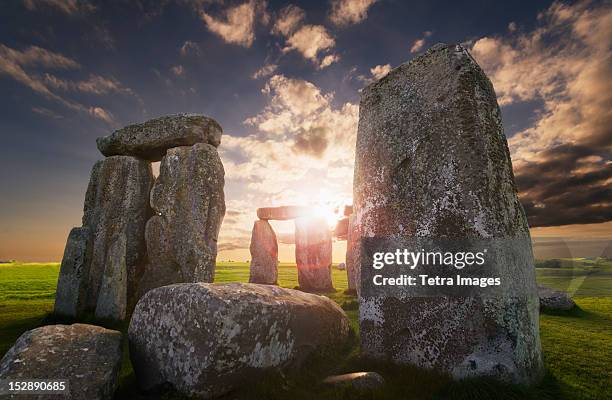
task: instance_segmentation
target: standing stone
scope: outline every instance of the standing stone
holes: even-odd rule
[[[126,315],[127,299],[127,288],[126,239],[125,234],[121,233],[116,239],[110,247],[108,251],[108,256],[103,277],[100,291],[95,312],[95,317],[99,319],[108,319],[120,321],[125,319]]]
[[[190,147],[180,147],[169,149],[160,166],[160,174],[155,183],[151,192],[151,206],[156,214],[147,222],[146,235],[148,254],[150,262],[147,266],[145,290],[172,283],[187,282],[213,282],[214,276],[218,235],[225,212],[224,189],[224,169],[215,147],[208,144],[198,143]]]
[[[348,289],[354,293],[359,287],[359,281],[358,268],[360,268],[359,255],[359,237],[358,232],[355,231],[356,228],[353,215],[349,216],[347,241],[346,262],[347,279],[348,283]]]
[[[268,221],[264,220],[259,220],[254,222],[250,246],[251,261],[250,264],[250,276],[249,283],[271,284],[277,284],[278,270],[278,245],[275,233]]]
[[[407,286],[395,289],[392,296],[371,296],[373,281],[362,278],[360,300],[360,327],[361,349],[366,356],[446,371],[456,378],[489,375],[499,379],[528,384],[541,377],[542,365],[538,320],[538,300],[528,226],[525,215],[517,196],[507,142],[503,132],[500,112],[491,82],[465,49],[460,46],[438,44],[421,56],[393,70],[385,77],[362,90],[361,98],[354,181],[355,224],[359,226],[360,240],[396,238],[415,239],[430,238],[514,241],[522,243],[519,247],[501,247],[498,264],[501,279],[514,289],[516,296],[428,297],[412,297]],[[372,269],[372,265],[363,264],[361,276]]]
[[[350,322],[344,311],[333,301],[326,297],[270,285],[259,285],[234,282],[223,284],[187,283],[165,286],[151,290],[139,301],[133,314],[128,331],[130,356],[139,385],[143,390],[153,390],[169,383],[180,393],[191,398],[216,398],[239,388],[246,388],[275,371],[300,368],[311,355],[330,356],[347,343],[351,331]]]
[[[222,128],[216,121],[206,116],[195,114],[176,114],[153,119],[143,123],[130,125],[114,132],[108,136],[97,138],[97,146],[101,153],[106,156],[122,155],[133,156],[151,161],[160,161],[168,149],[183,146],[189,146],[199,143],[207,143],[216,147],[220,144],[222,133]]]
[[[93,237],[93,254],[89,272],[88,303],[90,309],[95,311],[107,260],[109,260],[109,249],[117,237],[123,233],[126,239],[125,263],[127,267],[128,303],[135,305],[138,282],[142,274],[146,258],[146,248],[144,235],[146,222],[152,213],[149,204],[149,194],[154,180],[150,163],[130,156],[112,156],[96,163],[93,168],[85,202],[83,224],[91,230]]]
[[[28,399],[48,399],[63,398],[77,400],[112,400],[117,387],[122,358],[122,336],[120,332],[86,324],[75,324],[71,325],[50,325],[37,328],[23,333],[0,361],[0,380],[18,381],[35,379],[40,380],[67,380],[69,393],[61,395],[33,395],[15,394],[4,397],[7,393],[0,393],[1,398]]]
[[[333,286],[331,276],[332,252],[332,243],[331,232],[324,218],[299,218],[295,220],[295,254],[298,272],[298,279],[300,290],[319,292],[333,290]]]
[[[55,315],[77,318],[86,308],[87,289],[87,285],[89,277],[89,265],[91,258],[91,234],[89,228],[85,227],[77,227],[72,229],[68,237],[59,273],[54,310]]]

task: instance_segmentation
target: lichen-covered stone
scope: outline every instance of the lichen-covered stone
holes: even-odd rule
[[[359,237],[358,232],[355,231],[356,228],[353,215],[352,214],[349,218],[347,238],[346,265],[348,289],[351,291],[357,291],[359,284],[359,279],[358,268],[360,268],[359,255]]]
[[[145,279],[149,288],[180,282],[213,282],[214,276],[218,235],[225,212],[224,189],[224,169],[216,148],[208,144],[198,143],[190,147],[180,147],[169,149],[160,166],[160,173],[151,191],[151,205],[156,215],[147,222],[146,236],[149,264],[146,268]]]
[[[146,259],[145,225],[152,213],[149,203],[150,191],[154,180],[149,162],[128,156],[112,156],[96,163],[93,168],[84,206],[83,226],[88,227],[92,234],[92,257],[89,272],[88,295],[88,308],[94,311],[96,306],[110,247],[120,234],[124,234],[126,239],[127,294],[128,304],[133,306],[136,302],[138,282],[141,277]]]
[[[168,383],[184,395],[205,398],[217,397],[255,380],[271,369],[285,369],[298,366],[306,358],[315,353],[323,354],[346,343],[350,333],[350,325],[346,314],[332,301],[325,297],[270,285],[236,283],[222,284],[188,283],[167,286],[151,290],[137,304],[128,329],[131,359],[140,387],[149,391]]]
[[[538,285],[538,293],[540,305],[540,310],[559,311],[567,311],[573,309],[576,305],[572,298],[565,292],[559,291],[554,290],[550,288],[544,286]]]
[[[109,400],[113,398],[122,361],[121,333],[93,325],[75,324],[73,325],[52,325],[40,327],[23,333],[0,361],[0,379],[17,381],[33,379],[46,380],[54,380],[63,379],[68,380],[69,396],[55,395],[33,395],[29,397],[23,394],[7,396],[14,399],[31,398],[70,398],[76,400]]]
[[[207,143],[216,147],[220,144],[222,133],[222,127],[213,119],[202,115],[194,114],[176,114],[153,119],[143,123],[130,125],[118,130],[108,136],[97,138],[97,147],[104,156],[124,155],[133,156],[152,161],[160,161],[168,149],[182,146],[189,146],[199,143]]]
[[[511,248],[499,262],[502,280],[524,284],[517,296],[450,298],[433,297],[421,298],[402,295],[371,297],[360,291],[360,326],[361,350],[366,356],[446,371],[458,378],[487,375],[500,379],[523,383],[533,382],[541,376],[542,364],[538,320],[538,301],[527,221],[517,195],[507,143],[501,124],[501,115],[491,82],[465,49],[458,45],[438,44],[420,56],[390,72],[387,76],[365,88],[361,95],[354,181],[354,214],[360,241],[365,238],[504,239],[523,241],[524,245],[514,255]],[[360,280],[361,285],[374,285],[371,281]]]
[[[126,239],[125,234],[121,233],[114,241],[109,248],[104,273],[102,279],[101,288],[98,297],[95,313],[95,317],[99,319],[107,319],[121,321],[125,319],[127,310],[127,290]]]
[[[87,303],[87,291],[92,248],[91,243],[91,234],[89,228],[85,227],[77,227],[72,229],[68,237],[59,273],[54,310],[55,315],[77,318],[86,309]]]
[[[254,222],[250,245],[251,262],[250,260],[250,274],[249,283],[273,284],[277,284],[278,270],[278,245],[275,233],[270,224],[265,220],[259,220]]]
[[[300,218],[295,220],[295,254],[298,273],[298,282],[301,290],[317,292],[321,292],[333,290],[333,285],[331,277],[332,251],[332,243],[331,232],[324,218]]]

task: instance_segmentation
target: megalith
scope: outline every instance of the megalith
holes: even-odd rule
[[[88,309],[95,310],[111,246],[121,235],[125,235],[125,261],[127,277],[127,290],[128,302],[135,305],[137,294],[138,281],[142,275],[146,260],[145,225],[152,213],[149,204],[149,195],[154,180],[150,163],[132,156],[112,156],[98,162],[94,165],[86,195],[83,220],[83,225],[90,229],[92,236],[92,256],[89,270],[88,289]]]
[[[89,269],[92,249],[91,242],[91,234],[89,228],[85,227],[75,227],[70,231],[64,252],[59,274],[54,309],[54,313],[61,316],[75,318],[82,314],[86,310],[87,304]]]
[[[346,254],[346,265],[348,289],[353,292],[357,291],[359,286],[359,281],[358,268],[360,267],[359,258],[359,236],[356,230],[353,214],[348,219],[347,247]]]
[[[185,146],[191,146],[197,143],[207,143],[216,147],[220,144],[222,133],[222,128],[214,119],[198,114],[176,114],[157,118],[141,123],[130,125],[116,131],[109,135],[97,139],[97,147],[104,156],[128,155],[151,161],[160,161],[169,148]]]
[[[216,148],[210,144],[196,143],[196,145],[171,148],[162,159],[160,167],[160,174],[152,188],[150,200],[155,214],[147,223],[146,232],[147,248],[149,252],[149,263],[146,268],[146,289],[179,282],[212,282],[214,278],[218,235],[225,212],[224,190],[224,169]]]
[[[332,252],[332,239],[331,232],[325,219],[319,217],[305,218],[297,218],[295,221],[295,254],[298,273],[298,281],[300,289],[307,291],[320,292],[332,290],[333,286],[331,276]]]
[[[541,377],[542,365],[538,320],[538,301],[529,232],[526,217],[518,199],[507,142],[502,128],[501,115],[492,84],[468,52],[460,45],[438,44],[419,57],[394,69],[387,76],[365,88],[361,95],[354,178],[354,222],[359,233],[359,246],[381,239],[432,240],[475,240],[515,244],[498,246],[496,264],[501,278],[512,290],[492,296],[414,297],[409,286],[374,292],[373,281],[367,278],[373,266],[361,262],[360,323],[361,350],[365,356],[445,371],[458,379],[473,376],[491,376],[498,379],[520,383],[530,383]]]
[[[249,283],[272,284],[277,284],[278,270],[278,245],[276,236],[272,227],[267,220],[258,220],[254,222],[250,245],[250,252],[251,256],[250,265],[250,274]]]

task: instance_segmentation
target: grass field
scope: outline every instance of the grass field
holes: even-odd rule
[[[349,372],[361,369],[377,370],[385,376],[387,383],[383,391],[369,393],[367,399],[534,399],[603,400],[612,398],[612,261],[575,259],[547,268],[542,263],[537,270],[538,283],[570,292],[580,308],[562,315],[541,315],[541,337],[547,375],[540,385],[528,389],[517,386],[506,386],[482,380],[467,382],[452,383],[444,376],[410,367],[393,368],[388,365],[371,365],[358,358],[358,340],[339,356],[335,365],[315,366],[308,373],[284,378],[283,383],[263,381],[238,396],[242,398],[261,398],[261,393],[266,393],[265,399],[354,399],[356,394],[344,389],[330,389],[316,384],[324,374]],[[52,321],[49,314],[52,310],[59,267],[58,263],[26,264],[0,264],[0,355],[4,354],[24,331]],[[343,293],[347,286],[346,272],[333,269],[333,279],[337,292],[328,295],[346,310],[358,336],[357,312],[355,298]],[[244,263],[221,263],[217,265],[216,282],[248,281],[248,265]],[[120,378],[119,398],[139,398],[125,343],[124,361]],[[292,288],[297,286],[297,276],[294,264],[280,264],[279,269],[280,286]],[[125,331],[126,325],[117,328]]]

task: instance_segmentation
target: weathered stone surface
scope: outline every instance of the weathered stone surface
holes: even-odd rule
[[[189,146],[199,143],[206,143],[218,147],[221,141],[222,127],[213,119],[202,115],[194,114],[176,114],[153,119],[143,123],[130,125],[114,132],[108,136],[97,138],[97,145],[100,152],[106,156],[122,155],[133,156],[152,161],[160,161],[168,149],[182,146]]]
[[[138,283],[141,277],[146,259],[146,248],[144,235],[146,222],[152,213],[149,203],[149,195],[154,180],[150,163],[130,156],[112,156],[96,163],[93,168],[84,206],[83,226],[88,227],[92,233],[92,258],[89,270],[88,297],[88,306],[93,312],[96,306],[103,275],[105,270],[110,246],[116,241],[119,235],[124,234],[126,239],[126,258],[128,290],[128,304],[135,304]]]
[[[339,220],[338,221],[335,228],[334,229],[334,237],[338,239],[339,240],[347,240],[348,235],[349,223],[349,219],[348,217],[344,217]]]
[[[69,379],[70,398],[87,400],[100,399],[112,399],[117,385],[117,379],[122,360],[121,343],[121,333],[93,325],[75,324],[73,325],[53,325],[40,327],[26,332],[19,337],[15,344],[5,355],[0,362],[0,379],[20,380],[27,379]],[[39,395],[25,398],[54,398],[59,396],[46,396]],[[11,398],[22,399],[25,395],[15,395]]]
[[[541,310],[563,311],[567,311],[573,309],[576,305],[572,298],[565,292],[553,290],[553,289],[540,285],[538,285],[538,292],[540,307]]]
[[[111,245],[107,254],[107,260],[95,311],[95,317],[101,319],[108,319],[120,321],[125,320],[127,309],[127,290],[126,239],[125,234],[121,233]]]
[[[146,229],[146,238],[149,262],[146,269],[143,285],[148,289],[172,283],[185,282],[213,282],[219,230],[225,213],[224,191],[224,170],[216,148],[208,144],[198,143],[190,147],[180,147],[169,149],[160,166],[160,174],[155,183],[151,192],[151,205],[156,214],[148,221]]]
[[[386,238],[505,239],[523,241],[524,247],[510,249],[500,257],[501,279],[513,286],[519,295],[515,296],[451,298],[421,298],[408,296],[410,288],[397,288],[406,291],[404,295],[369,297],[364,295],[365,285],[374,285],[371,281],[361,280],[360,305],[360,326],[361,350],[367,356],[447,371],[457,378],[488,375],[501,379],[524,383],[533,382],[541,376],[542,364],[538,324],[538,301],[527,221],[517,196],[507,144],[502,128],[500,112],[491,82],[465,49],[460,46],[439,44],[410,62],[400,66],[362,91],[361,98],[354,181],[354,215],[360,238]]]
[[[359,390],[371,390],[376,389],[384,385],[385,382],[383,377],[379,374],[375,372],[357,372],[345,374],[330,376],[324,379],[324,383],[332,385],[348,385]]]
[[[278,245],[275,233],[269,223],[265,220],[259,220],[254,222],[250,246],[251,261],[250,262],[250,276],[249,283],[273,284],[277,284],[278,270]]]
[[[278,207],[273,207],[257,208],[257,214],[258,218],[264,220],[287,220],[310,216],[313,212],[313,209],[311,207],[303,206],[282,206]]]
[[[91,243],[91,233],[88,227],[77,227],[72,229],[68,237],[60,269],[58,280],[54,310],[55,315],[77,318],[86,308],[87,302],[87,289],[92,248]]]
[[[275,286],[238,283],[220,284],[191,283],[171,285],[151,290],[139,301],[130,323],[129,332],[131,358],[139,385],[147,391],[168,383],[185,395],[206,398],[219,396],[262,376],[263,372],[272,368],[286,369],[298,366],[306,358],[316,352],[325,352],[346,343],[350,333],[349,320],[343,311],[329,298]]]
[[[346,263],[348,289],[352,291],[357,291],[359,287],[359,276],[358,271],[360,267],[359,256],[359,234],[356,230],[353,214],[349,218],[347,240]]]
[[[298,279],[300,290],[319,292],[333,290],[331,275],[332,251],[332,245],[331,232],[324,218],[300,218],[295,220],[295,253],[298,272]]]

